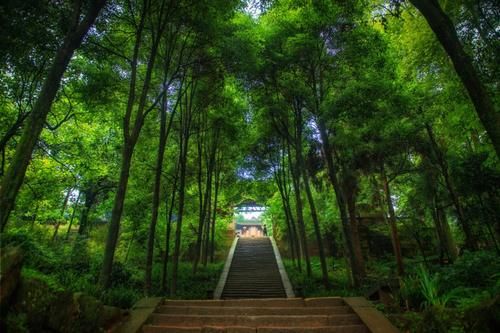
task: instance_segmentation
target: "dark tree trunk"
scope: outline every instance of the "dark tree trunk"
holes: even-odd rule
[[[182,227],[185,199],[186,176],[189,142],[193,112],[193,106],[192,104],[196,88],[196,81],[190,83],[191,87],[184,95],[184,105],[180,104],[180,124],[179,143],[180,147],[179,156],[179,190],[178,213],[178,218],[176,228],[174,250],[172,261],[172,278],[170,291],[170,295],[173,296],[177,293],[178,271],[179,261],[180,259]]]
[[[122,153],[122,159],[120,176],[117,191],[115,196],[111,219],[109,223],[108,231],[104,255],[104,259],[99,279],[102,287],[107,288],[110,283],[111,272],[119,233],[120,222],[127,188],[132,156],[133,152],[133,148],[128,145],[130,144],[125,144]]]
[[[182,147],[181,150],[179,184],[178,218],[176,228],[174,250],[173,258],[172,277],[170,292],[170,295],[173,296],[176,294],[177,290],[178,268],[180,256],[182,229],[183,216],[185,200],[186,171],[187,165],[188,135],[186,135],[181,142]]]
[[[328,175],[329,178],[335,193],[337,204],[339,210],[344,240],[344,246],[350,262],[353,280],[355,286],[359,286],[364,276],[364,266],[362,262],[360,262],[355,254],[353,242],[351,237],[350,224],[346,207],[346,201],[338,179],[337,173],[338,171],[333,159],[333,151],[324,122],[320,119],[318,119],[318,126],[321,138],[323,151],[323,156],[326,162]]]
[[[212,195],[212,185],[210,180],[210,190],[208,193],[207,206],[206,210],[206,215],[205,219],[206,219],[203,244],[204,250],[203,248],[202,263],[205,268],[208,262],[209,249],[210,233],[211,227],[211,223]]]
[[[57,236],[61,221],[64,217],[64,212],[65,214],[66,208],[72,191],[72,187],[71,189],[69,189],[64,199],[62,208],[61,209],[61,214],[60,218],[57,222],[55,228],[54,233],[52,237],[52,241],[56,241],[55,240]]]
[[[172,189],[172,194],[169,207],[168,200],[165,200],[165,207],[167,214],[166,226],[165,239],[165,252],[163,260],[163,266],[162,275],[161,288],[165,293],[167,290],[168,262],[170,249],[171,227],[173,214],[177,190],[178,172],[177,168],[176,168],[174,181]]]
[[[293,262],[295,266],[299,267],[296,258],[295,236],[292,228],[293,228],[292,224],[294,223],[293,218],[291,215],[291,211],[289,205],[289,201],[290,199],[285,192],[284,188],[286,185],[281,175],[284,173],[282,169],[285,167],[282,165],[276,173],[275,171],[275,179],[282,201],[283,211],[284,211],[287,227],[288,241]],[[301,268],[298,269],[301,271]]]
[[[96,200],[96,193],[95,184],[90,184],[84,191],[85,199],[84,206],[81,212],[79,223],[78,233],[80,236],[87,235],[88,231],[88,219],[90,211]]]
[[[438,0],[410,0],[411,3],[419,10],[426,20],[453,63],[455,70],[463,83],[474,105],[477,114],[480,120],[492,142],[497,155],[500,157],[500,113],[496,111],[493,103],[488,93],[486,88],[481,81],[471,59],[464,49],[458,37],[453,23],[440,6]]]
[[[432,128],[429,124],[426,124],[426,128],[431,144],[432,149],[434,152],[436,159],[441,171],[447,189],[451,200],[455,208],[458,220],[464,232],[465,236],[465,245],[468,249],[475,250],[477,249],[477,241],[472,230],[471,226],[469,222],[466,218],[461,204],[457,193],[453,185],[449,174],[448,167],[447,163],[439,146],[434,136]]]
[[[160,112],[160,129],[159,142],[155,175],[155,181],[153,190],[152,211],[152,215],[148,237],[147,250],[145,274],[145,294],[147,295],[150,293],[151,285],[154,246],[160,199],[160,191],[164,157],[167,140],[172,126],[175,113],[175,109],[172,110],[167,126],[167,111],[166,107],[167,99],[167,95],[165,92],[162,99],[162,106]],[[165,91],[169,90],[165,78],[164,85],[166,86]]]
[[[291,150],[288,144],[288,149],[289,163],[291,171],[292,177],[292,182],[294,190],[295,200],[296,216],[299,232],[300,248],[306,264],[306,270],[308,277],[312,274],[309,256],[308,250],[307,239],[304,222],[303,211],[303,204],[300,189],[300,173],[298,170],[298,166],[293,163],[291,155]],[[300,154],[296,152],[297,155]]]
[[[130,126],[133,115],[132,115],[136,99],[135,93],[137,74],[137,67],[142,41],[146,17],[150,14],[149,2],[144,0],[141,15],[140,21],[136,28],[136,37],[131,65],[131,80],[129,88],[129,93],[123,129],[124,141],[121,169],[118,187],[115,197],[111,219],[109,223],[108,233],[105,250],[103,264],[99,279],[100,285],[105,288],[109,287],[115,252],[119,234],[120,224],[127,187],[133,152],[143,126],[145,117],[152,107],[146,111],[146,104],[151,83],[153,71],[158,53],[159,44],[161,39],[161,35],[165,28],[164,13],[160,14],[160,21],[157,27],[158,30],[153,32],[152,44],[149,52],[145,74],[134,120],[132,129]]]
[[[218,197],[219,193],[219,189],[221,185],[222,160],[222,152],[219,150],[217,159],[215,167],[216,168],[215,173],[215,178],[214,199],[212,215],[211,231],[210,250],[210,262],[213,263],[215,255],[215,232],[217,212]]]
[[[105,0],[93,0],[90,4],[82,20],[80,20],[81,12],[81,3],[75,0],[74,12],[69,15],[74,18],[72,23],[68,30],[63,42],[57,51],[53,62],[48,72],[32,111],[27,119],[19,142],[12,160],[2,180],[0,187],[0,231],[3,231],[6,225],[10,214],[14,207],[16,198],[19,190],[24,180],[27,168],[37,141],[44,126],[46,119],[59,88],[62,77],[76,49],[79,48],[85,35],[93,24],[99,12],[105,3]]]
[[[303,157],[301,154],[299,164],[302,171],[302,176],[305,190],[311,213],[311,216],[315,233],[317,245],[319,250],[319,256],[322,273],[323,284],[327,290],[331,287],[328,279],[328,272],[325,253],[321,233],[319,219],[317,213],[316,208],[310,187],[309,178],[304,161]]]
[[[354,189],[347,189],[343,191],[346,197],[346,203],[350,226],[349,230],[352,243],[354,256],[359,266],[358,270],[363,277],[366,275],[363,254],[359,232],[359,226],[356,207],[356,194]]]
[[[391,232],[391,238],[394,252],[396,260],[398,275],[400,277],[404,275],[404,267],[398,230],[397,227],[397,221],[394,208],[392,201],[390,188],[388,179],[385,170],[383,163],[382,162],[381,169],[381,174],[388,212],[389,217],[388,220],[390,226]]]

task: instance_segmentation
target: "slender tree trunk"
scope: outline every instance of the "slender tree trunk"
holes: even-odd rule
[[[432,215],[435,226],[439,242],[440,260],[442,262],[443,262],[445,257],[452,262],[450,258],[446,244],[446,240],[440,219],[439,218],[439,213],[436,199],[433,200]]]
[[[174,250],[173,258],[172,277],[170,293],[171,296],[175,295],[177,291],[178,267],[179,264],[181,245],[182,225],[185,200],[186,171],[187,161],[188,137],[185,137],[181,143],[182,147],[181,151],[179,185],[179,197],[178,218],[176,228]]]
[[[122,156],[121,171],[117,191],[115,196],[111,219],[109,223],[108,232],[105,249],[103,264],[99,280],[102,287],[106,288],[109,286],[114,256],[118,239],[121,217],[127,188],[133,150],[133,149],[130,145],[126,143],[123,149]]]
[[[283,171],[282,169],[283,177],[283,190],[286,200],[285,199],[286,206],[290,220],[293,244],[294,244],[295,254],[297,262],[297,267],[299,272],[302,272],[302,266],[300,254],[300,248],[297,230],[296,223],[293,214],[292,210],[291,203],[290,189],[288,184],[290,184],[291,168],[290,166],[285,169],[286,164],[285,151],[285,147],[283,147],[282,152],[282,159]]]
[[[77,208],[78,207],[81,194],[81,191],[79,191],[78,194],[76,201],[75,201],[72,213],[69,224],[68,229],[66,233],[65,239],[67,240],[69,236],[74,219],[74,218],[76,214]]]
[[[215,255],[215,230],[216,225],[217,209],[219,190],[220,185],[221,181],[222,159],[222,153],[219,149],[217,161],[215,167],[216,168],[215,175],[214,203],[213,206],[212,216],[210,250],[210,262],[213,263]]]
[[[93,24],[99,12],[105,3],[105,0],[95,0],[91,1],[83,19],[80,20],[81,12],[81,1],[75,1],[74,6],[74,10],[70,15],[73,19],[63,42],[57,51],[53,62],[48,72],[32,111],[27,119],[19,142],[12,160],[4,176],[0,185],[0,231],[3,232],[8,220],[10,214],[14,207],[16,198],[19,190],[24,180],[27,168],[37,141],[42,131],[48,114],[58,91],[62,77],[76,49],[79,48],[85,35]]]
[[[165,99],[162,104],[160,119],[160,132],[155,174],[155,180],[153,190],[152,209],[152,213],[148,236],[147,246],[145,274],[145,294],[149,296],[151,288],[151,282],[154,248],[154,244],[159,207],[161,181],[165,148],[167,139],[166,134],[166,129],[167,117],[165,107]]]
[[[186,175],[189,142],[192,119],[192,101],[194,97],[196,88],[196,82],[192,82],[192,86],[189,93],[184,94],[184,98],[185,100],[183,109],[180,110],[180,128],[181,128],[179,137],[180,151],[179,167],[180,171],[179,178],[179,191],[178,214],[178,218],[176,228],[172,270],[172,278],[170,292],[171,296],[175,295],[177,291],[178,269],[180,256],[183,215],[184,211],[185,199]],[[182,102],[180,106],[182,107]]]
[[[295,243],[294,237],[292,230],[293,217],[291,217],[288,205],[289,198],[285,196],[283,186],[284,188],[283,182],[279,173],[283,172],[279,171],[275,173],[275,177],[278,188],[282,201],[283,211],[284,211],[287,227],[288,241],[294,266],[297,266],[296,258]]]
[[[319,219],[317,213],[316,208],[310,187],[309,179],[304,161],[302,156],[300,156],[300,168],[302,171],[302,176],[307,199],[309,204],[312,219],[317,243],[319,250],[319,256],[322,273],[323,284],[327,290],[331,287],[328,279],[328,271],[326,262],[326,258],[321,234]]]
[[[306,232],[305,227],[303,213],[303,204],[300,189],[300,173],[298,170],[298,166],[292,163],[291,152],[290,146],[288,144],[288,153],[290,164],[291,171],[292,175],[292,183],[294,188],[296,215],[299,232],[299,236],[301,249],[306,265],[306,271],[308,276],[312,275],[311,267],[308,249]],[[300,151],[295,153],[297,157],[300,153]]]
[[[145,292],[147,296],[150,293],[151,285],[153,257],[154,251],[154,244],[160,199],[160,195],[161,179],[163,167],[163,162],[167,140],[172,126],[175,113],[175,107],[171,112],[169,120],[167,125],[167,94],[168,88],[166,74],[165,72],[164,87],[165,85],[165,92],[162,98],[162,106],[160,112],[160,128],[159,143],[157,157],[157,163],[155,173],[155,181],[153,190],[152,211],[152,215],[148,237],[145,276]],[[168,68],[164,71],[167,72]]]
[[[163,266],[161,286],[162,290],[166,293],[167,289],[168,264],[170,248],[171,228],[174,208],[176,195],[177,191],[178,171],[176,167],[176,172],[172,189],[172,194],[170,202],[170,207],[168,204],[168,200],[165,200],[165,207],[167,214],[166,226],[165,241],[165,254],[163,260]]]
[[[212,195],[212,185],[210,181],[210,190],[208,193],[207,206],[207,210],[205,220],[206,218],[204,237],[204,249],[202,259],[202,263],[205,268],[208,262],[209,249],[210,233],[211,227],[211,223]]]
[[[350,226],[349,231],[352,242],[353,249],[353,253],[359,266],[358,270],[363,277],[366,275],[365,268],[360,236],[359,231],[359,226],[358,219],[356,211],[356,195],[353,190],[343,190],[346,197],[347,212],[348,214]]]
[[[450,228],[447,218],[446,213],[443,207],[437,206],[437,215],[440,226],[443,233],[445,244],[449,259],[452,262],[454,262],[458,256],[458,253],[456,244],[452,234]]]
[[[430,124],[426,124],[427,133],[431,142],[431,145],[434,152],[444,180],[447,189],[451,200],[455,208],[457,215],[458,220],[464,232],[465,236],[465,244],[468,249],[475,250],[477,249],[477,242],[469,222],[466,218],[461,204],[457,192],[456,192],[451,180],[448,169],[448,166],[441,150],[434,136],[432,128]]]
[[[52,241],[55,241],[56,237],[57,237],[58,231],[60,224],[61,221],[59,221],[64,218],[64,213],[65,213],[69,198],[71,194],[72,190],[72,188],[70,188],[67,193],[63,202],[63,207],[62,205],[60,220],[58,220],[55,227],[54,233],[52,237]]]
[[[341,221],[344,240],[344,247],[350,262],[353,280],[355,286],[359,286],[364,276],[364,271],[363,263],[359,262],[354,250],[353,241],[351,238],[350,225],[346,207],[346,201],[338,179],[336,166],[333,160],[333,152],[325,125],[322,119],[318,119],[318,126],[322,143],[323,152],[323,156],[326,161],[328,176],[334,190]]]
[[[396,260],[398,275],[400,277],[404,275],[404,267],[398,230],[397,227],[397,221],[391,195],[390,187],[383,163],[382,162],[381,169],[381,173],[386,201],[388,211],[389,219],[388,219],[391,231],[391,236],[393,248]]]
[[[161,39],[161,35],[165,27],[165,22],[160,20],[157,31],[153,31],[152,45],[149,54],[141,92],[132,129],[130,129],[130,124],[135,103],[135,91],[137,75],[137,65],[142,42],[143,33],[146,16],[150,13],[149,2],[144,0],[140,21],[136,29],[136,39],[134,47],[134,53],[131,65],[132,71],[128,100],[123,129],[125,142],[123,148],[121,169],[118,187],[115,197],[111,218],[109,225],[103,264],[99,279],[100,285],[105,288],[109,287],[115,252],[119,234],[120,224],[127,187],[133,152],[143,126],[145,117],[148,111],[145,110],[148,94],[151,85],[152,75],[158,53],[159,44]],[[164,18],[164,13],[161,13],[161,18]]]
[[[495,150],[498,157],[500,157],[500,113],[496,111],[493,103],[473,64],[471,59],[464,49],[458,37],[453,23],[440,6],[438,0],[410,0],[411,3],[419,10],[426,20],[453,63],[455,70],[466,88],[480,120],[493,144]]]

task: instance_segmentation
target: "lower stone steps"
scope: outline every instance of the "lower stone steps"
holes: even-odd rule
[[[325,297],[321,298],[260,299],[220,300],[166,300],[159,298],[147,298],[140,301],[134,306],[129,319],[115,333],[272,333],[400,333],[397,329],[378,311],[365,299],[361,297]]]
[[[231,307],[225,306],[221,307],[201,306],[190,306],[188,307],[163,305],[157,308],[156,313],[171,314],[179,314],[190,315],[194,314],[203,315],[254,315],[252,316],[261,315],[321,315],[344,314],[353,313],[352,309],[346,305],[331,307]]]
[[[142,333],[301,333],[366,333],[370,332],[355,312],[339,297],[305,299],[301,298],[246,299],[228,300],[165,300],[155,307],[154,312],[150,314],[146,324],[142,328]]]
[[[214,326],[218,327],[237,326],[239,325],[247,327],[304,327],[308,328],[329,326],[342,325],[351,325],[362,324],[358,316],[354,314],[316,315],[259,315],[255,316],[241,315],[190,315],[168,314],[162,314],[154,313],[150,318],[151,325],[178,326],[193,327]]]
[[[259,328],[251,327],[236,326],[228,327],[214,327],[208,326],[201,328],[170,327],[150,325],[143,326],[143,333],[371,333],[364,325],[351,325],[331,327],[317,327],[313,328],[295,327],[257,327]]]

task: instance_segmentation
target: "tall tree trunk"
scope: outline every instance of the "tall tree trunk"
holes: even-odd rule
[[[431,142],[431,146],[433,150],[435,155],[443,177],[447,189],[451,200],[455,208],[458,220],[464,232],[465,236],[465,245],[468,249],[475,250],[477,249],[477,242],[469,222],[466,218],[461,204],[457,193],[453,185],[449,174],[448,167],[447,163],[439,146],[434,136],[432,128],[430,124],[426,124],[427,133]]]
[[[331,287],[328,279],[328,272],[325,253],[321,233],[319,219],[317,213],[316,208],[310,187],[309,178],[304,161],[303,157],[301,154],[299,164],[302,171],[302,176],[305,190],[311,213],[311,217],[313,221],[313,225],[315,233],[316,239],[317,244],[319,249],[319,256],[322,273],[323,284],[327,290]]]
[[[154,244],[160,199],[160,191],[164,156],[167,139],[167,133],[166,94],[164,95],[160,112],[160,131],[155,174],[155,179],[153,188],[152,211],[151,219],[148,236],[146,257],[145,278],[145,285],[144,287],[146,296],[150,294],[154,248]]]
[[[346,208],[346,201],[338,179],[337,173],[338,171],[333,159],[333,151],[323,119],[318,119],[318,126],[322,143],[323,153],[323,157],[326,161],[328,176],[334,190],[341,221],[344,240],[344,247],[350,262],[352,275],[355,286],[359,286],[365,274],[364,273],[365,270],[362,262],[359,261],[355,254],[353,243],[351,236],[349,219]]]
[[[107,288],[109,286],[114,256],[118,239],[120,223],[127,188],[133,150],[133,149],[129,144],[125,144],[122,153],[122,159],[120,176],[117,191],[115,196],[111,219],[109,223],[104,255],[104,259],[99,279],[100,284],[103,288]]]
[[[57,236],[61,221],[64,217],[64,213],[65,213],[69,198],[72,192],[72,188],[70,188],[65,196],[63,203],[63,205],[61,209],[61,213],[60,218],[57,222],[55,228],[52,238],[52,241],[56,241],[55,240]]]
[[[295,220],[293,214],[291,204],[290,188],[289,188],[291,173],[291,167],[286,168],[286,156],[285,147],[283,147],[282,152],[281,162],[283,166],[282,170],[283,184],[283,190],[285,198],[286,207],[290,219],[290,223],[293,243],[295,251],[295,255],[297,262],[297,267],[299,272],[302,272],[302,267],[300,253],[300,248],[297,229]]]
[[[209,248],[210,235],[211,225],[212,193],[212,185],[210,180],[210,190],[208,193],[207,206],[207,210],[205,219],[206,219],[203,244],[204,250],[203,249],[202,262],[203,266],[207,267],[206,266],[208,262]]]
[[[288,143],[288,150],[289,162],[292,175],[292,182],[294,190],[295,200],[296,215],[299,232],[299,237],[301,250],[306,266],[306,271],[308,276],[312,275],[310,260],[309,255],[307,242],[307,238],[304,221],[303,212],[303,204],[300,189],[300,173],[298,170],[298,166],[293,163],[291,155],[291,149]],[[297,156],[299,154],[296,152]]]
[[[454,262],[458,256],[458,253],[455,241],[451,232],[450,228],[444,208],[438,205],[436,201],[436,211],[437,221],[439,225],[442,232],[443,239],[447,254],[448,254],[448,258],[450,262]]]
[[[105,0],[95,0],[90,2],[84,17],[80,20],[82,7],[81,1],[74,1],[74,11],[68,15],[72,17],[72,23],[68,30],[63,42],[57,51],[55,57],[44,81],[39,95],[35,103],[32,111],[27,119],[19,142],[12,160],[4,176],[0,185],[0,231],[3,232],[8,220],[10,214],[14,207],[16,198],[19,190],[24,180],[27,168],[37,141],[42,131],[48,114],[58,91],[62,77],[76,49],[79,48],[85,35],[93,24],[99,12],[105,4]]]
[[[161,288],[165,293],[167,290],[168,262],[170,249],[171,227],[174,207],[177,190],[178,172],[177,168],[176,168],[174,181],[172,189],[172,194],[170,202],[170,207],[167,199],[165,200],[166,218],[165,246],[165,254],[163,260],[163,266],[162,275]]]
[[[217,156],[216,162],[215,169],[216,167],[215,174],[215,178],[214,199],[212,215],[211,231],[210,250],[210,262],[213,263],[215,256],[215,232],[218,202],[219,189],[221,185],[222,158],[222,153],[219,149]]]
[[[69,224],[66,234],[65,239],[67,240],[69,236],[74,219],[77,209],[81,195],[81,191],[79,189],[77,198],[75,201],[72,213]]]
[[[292,223],[294,223],[293,216],[290,216],[289,203],[289,198],[285,195],[284,188],[283,181],[280,175],[283,172],[280,170],[275,173],[275,179],[282,201],[283,211],[284,211],[287,227],[288,241],[294,266],[297,266],[296,258],[295,241],[295,236],[292,229]],[[284,168],[282,166],[280,169]]]
[[[347,211],[350,225],[349,229],[350,237],[352,241],[353,251],[354,256],[359,266],[358,270],[363,277],[366,273],[365,268],[362,248],[361,245],[361,241],[359,231],[359,226],[356,207],[356,194],[354,189],[345,189],[343,192],[346,198]]]
[[[153,107],[146,110],[146,104],[151,83],[153,70],[155,66],[161,35],[165,28],[164,13],[160,13],[160,21],[157,28],[159,30],[153,32],[151,49],[148,56],[145,74],[134,120],[132,129],[130,126],[133,116],[133,111],[136,99],[135,93],[137,74],[137,67],[142,41],[146,17],[150,14],[149,1],[143,0],[143,4],[140,21],[136,28],[136,37],[131,65],[131,80],[129,88],[129,93],[123,129],[124,139],[124,144],[122,150],[122,160],[120,176],[108,230],[103,263],[99,279],[100,285],[104,288],[109,287],[115,252],[118,240],[121,218],[123,211],[124,202],[127,189],[131,162],[135,146],[137,142],[144,123],[144,119],[147,114]]]
[[[390,226],[391,232],[391,238],[394,252],[396,260],[398,275],[400,277],[404,275],[404,267],[399,236],[397,225],[397,221],[394,208],[392,201],[391,193],[388,179],[385,170],[384,164],[382,162],[381,169],[381,174],[388,212],[389,217],[388,221]]]
[[[477,114],[488,135],[491,140],[498,157],[500,157],[500,113],[496,111],[493,103],[473,64],[471,59],[464,49],[458,37],[453,23],[440,6],[438,0],[410,0],[411,3],[419,10],[426,20],[453,63],[455,70],[466,88],[474,106]]]
[[[174,250],[173,258],[172,277],[170,292],[171,296],[175,295],[177,291],[178,267],[179,264],[181,245],[182,225],[185,200],[186,171],[187,165],[188,136],[185,136],[181,143],[182,146],[181,151],[180,165],[179,186],[178,218],[176,228]]]
[[[87,235],[88,231],[88,219],[90,212],[91,209],[94,204],[95,200],[95,191],[94,184],[90,184],[85,190],[84,192],[85,196],[85,200],[83,209],[82,209],[79,221],[79,227],[78,232],[79,236]]]
[[[170,292],[171,297],[177,293],[178,269],[180,257],[181,245],[182,226],[185,200],[186,174],[189,143],[193,112],[193,106],[192,104],[196,88],[196,80],[191,85],[190,91],[184,94],[184,106],[180,103],[180,124],[179,143],[180,147],[179,158],[179,190],[178,213],[178,218],[176,228],[174,250],[172,261],[173,261],[172,270],[172,276]]]
[[[164,76],[163,85],[165,88],[162,100],[162,104],[160,112],[160,128],[159,143],[157,157],[157,163],[155,173],[155,181],[153,190],[152,211],[152,215],[148,237],[145,276],[145,292],[147,296],[150,292],[151,287],[152,269],[154,248],[154,244],[160,199],[160,195],[161,179],[163,167],[163,161],[168,137],[172,127],[173,121],[176,111],[176,106],[172,109],[167,125],[167,94],[169,86],[167,81],[168,71],[168,64],[164,70]],[[182,93],[182,84],[180,86],[177,101],[180,100]]]

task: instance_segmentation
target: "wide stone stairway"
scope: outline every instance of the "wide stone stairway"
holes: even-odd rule
[[[223,299],[254,298],[286,298],[286,294],[284,288],[271,242],[268,237],[261,237],[257,238],[240,238],[237,243],[230,268],[221,297]]]
[[[117,332],[124,333],[299,333],[398,333],[394,326],[363,297],[342,298],[338,297],[306,298],[295,298],[282,264],[277,246],[270,237],[235,239],[227,260],[213,300],[171,300],[160,298],[146,298],[137,303],[132,310],[130,318]]]
[[[305,299],[298,298],[284,299],[260,299],[188,301],[166,300],[160,305],[150,317],[148,324],[143,327],[142,333],[209,333],[304,333],[366,333],[370,332],[355,312],[340,298],[327,298]]]

